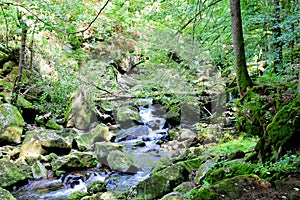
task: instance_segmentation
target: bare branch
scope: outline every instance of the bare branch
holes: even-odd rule
[[[88,27],[85,28],[85,29],[75,32],[70,33],[68,34],[72,34],[81,33],[87,31],[91,26],[97,19],[101,13],[105,8],[108,4],[110,0],[107,0],[106,2],[99,11],[95,18],[89,23]]]
[[[218,0],[216,1],[215,1],[210,4],[204,8],[198,11],[199,12],[192,17],[194,18],[192,18],[183,26],[177,31],[177,33],[181,32],[191,23],[195,21],[193,20],[196,20],[199,15],[201,15],[202,12],[214,5],[222,1],[223,0]]]
[[[85,29],[79,31],[73,32],[67,32],[63,29],[59,28],[61,27],[54,26],[50,24],[46,21],[45,20],[40,18],[39,16],[34,13],[29,9],[22,5],[21,4],[8,2],[0,3],[1,8],[5,5],[19,7],[24,9],[29,13],[33,15],[36,19],[38,21],[39,21],[48,26],[51,27],[56,30],[67,34],[73,34],[82,33],[88,30],[97,19],[108,4],[110,0],[107,0],[100,10],[99,11],[96,16],[89,24]]]

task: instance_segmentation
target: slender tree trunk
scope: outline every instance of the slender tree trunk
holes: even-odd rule
[[[21,49],[19,61],[19,72],[17,77],[16,78],[12,92],[12,97],[11,104],[16,106],[18,97],[20,90],[20,83],[22,79],[23,70],[25,61],[25,52],[26,44],[27,32],[28,28],[25,22],[21,19],[20,20],[20,25],[22,28],[22,34]]]
[[[237,75],[237,79],[240,96],[243,96],[246,92],[253,84],[248,72],[246,64],[245,50],[244,45],[244,41],[242,27],[241,11],[240,6],[240,0],[230,0],[231,19],[232,23],[232,34],[234,50],[235,60],[236,71]]]
[[[280,4],[280,0],[273,0],[273,5],[275,9],[274,9],[271,31],[272,29],[273,35],[273,42],[272,49],[274,60],[274,72],[276,73],[280,67],[282,63],[283,55],[283,46],[282,42],[280,38],[282,34],[281,28],[280,25],[281,21],[280,12],[281,11]]]

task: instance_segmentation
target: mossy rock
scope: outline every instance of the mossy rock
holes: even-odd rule
[[[156,175],[152,175],[148,178],[145,180],[141,182],[136,186],[137,196],[139,198],[141,198],[145,200],[157,199],[161,197],[165,194],[171,192],[173,188],[172,187],[170,181],[167,177],[157,174]]]
[[[223,179],[232,177],[240,175],[246,175],[253,174],[255,169],[257,168],[257,164],[245,163],[243,161],[239,160],[232,160],[234,161],[229,161],[221,164],[220,166],[216,165],[219,168],[209,170],[206,175],[204,180],[209,183],[212,184],[219,181],[223,180]]]
[[[72,147],[73,137],[74,139],[75,133],[72,131],[63,131],[46,129],[41,127],[39,127],[31,131],[26,132],[25,137],[22,143],[22,145],[20,149],[20,157],[33,158],[35,158],[41,155],[52,153],[55,153],[59,155],[66,154],[70,152]]]
[[[0,199],[3,200],[16,200],[16,198],[14,198],[12,194],[8,191],[2,188],[0,188]]]
[[[69,100],[64,119],[65,124],[66,122],[66,127],[74,127],[81,130],[88,130],[91,123],[96,119],[96,115],[94,110],[90,108],[94,107],[91,104],[91,97],[89,93],[84,88],[80,88],[72,94]]]
[[[73,150],[72,149],[71,153],[65,156],[59,157],[57,159],[53,159],[51,163],[52,169],[54,171],[66,171],[74,169],[81,169],[93,167],[97,166],[98,162],[97,158],[95,154],[91,152],[81,152]]]
[[[277,112],[272,121],[266,128],[266,134],[261,138],[256,147],[260,158],[262,161],[266,161],[270,159],[277,159],[288,151],[293,150],[293,148],[299,149],[299,144],[298,142],[300,138],[300,125],[299,127],[300,121],[300,101],[296,99],[289,104],[284,106]]]
[[[150,177],[143,181],[138,184],[136,189],[137,193],[137,197],[147,199],[156,199],[160,198],[164,195],[172,191],[174,187],[178,186],[189,178],[189,174],[194,170],[198,168],[205,160],[202,156],[191,160],[180,161],[176,163],[169,166],[166,163],[166,167],[162,169],[159,167],[156,168],[156,171],[153,171]]]
[[[114,134],[108,130],[110,129],[105,125],[103,124],[98,124],[95,128],[90,131],[86,133],[82,134],[75,138],[75,140],[80,151],[81,150],[92,149],[92,148],[96,142],[102,142],[106,141],[107,142],[112,140],[115,138],[115,134]]]
[[[238,176],[231,178],[223,180],[213,185],[200,188],[199,190],[195,190],[191,192],[190,200],[211,200],[232,199],[239,199],[245,192],[245,190],[246,186],[247,186],[253,182],[257,182],[258,181],[258,177],[254,176],[250,175],[252,176]]]
[[[43,164],[38,161],[36,161],[31,167],[32,172],[33,176],[33,178],[38,179],[47,177],[48,173],[47,169],[46,168]]]
[[[87,193],[83,191],[76,191],[72,193],[71,193],[68,199],[69,200],[79,200],[83,198],[83,197],[87,195]]]
[[[276,144],[276,148],[278,148],[281,146],[285,145],[289,139],[293,136],[295,130],[296,124],[300,119],[300,101],[294,101],[288,105],[285,106],[280,110],[277,113],[270,124],[267,127],[266,131],[268,132],[270,140],[273,144]]]
[[[29,109],[33,108],[33,107],[32,103],[25,99],[22,95],[18,95],[17,103],[19,107]]]
[[[116,114],[116,118],[117,122],[121,125],[122,128],[128,128],[136,124],[136,122],[140,121],[141,119],[140,114],[139,116],[139,111],[137,107],[130,105],[126,105],[119,108],[118,109]]]
[[[90,194],[95,194],[101,192],[105,192],[107,191],[106,187],[106,183],[105,182],[100,180],[95,180],[97,181],[94,181],[88,184],[87,187],[87,192]]]
[[[168,109],[166,115],[166,120],[165,127],[175,127],[179,125],[180,125],[181,119],[181,110],[179,106],[175,105],[174,105],[169,108]]]
[[[62,127],[58,124],[57,123],[54,119],[51,119],[47,121],[45,125],[47,128],[57,130],[62,130]]]
[[[10,161],[3,159],[1,159],[0,162],[1,169],[0,170],[0,178],[1,176],[0,183],[0,187],[7,188],[5,187],[10,187],[18,183],[23,182],[27,179],[28,179],[32,178],[31,173],[30,167],[29,166],[17,165],[14,163]]]
[[[115,170],[121,172],[135,173],[139,170],[137,168],[133,166],[133,160],[125,153],[119,150],[115,150],[111,152],[110,152],[107,157],[108,166],[113,170]]]
[[[15,106],[8,104],[5,103],[0,105],[0,144],[20,143],[21,141],[21,137],[25,124],[24,120],[22,116]]]

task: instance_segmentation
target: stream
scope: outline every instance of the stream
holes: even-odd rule
[[[164,127],[166,121],[164,117],[164,113],[160,107],[152,105],[152,99],[142,99],[146,106],[139,106],[139,113],[142,121],[142,125],[133,126],[127,129],[123,129],[115,132],[116,136],[115,142],[123,145],[124,151],[126,153],[132,158],[134,165],[138,167],[138,172],[134,174],[121,173],[113,171],[103,165],[92,169],[77,171],[62,175],[61,177],[50,176],[46,178],[38,180],[29,180],[27,184],[12,193],[18,200],[36,200],[40,199],[49,200],[60,200],[67,199],[71,193],[79,190],[83,191],[87,191],[87,185],[96,180],[102,180],[106,182],[107,190],[119,194],[129,190],[148,177],[155,164],[161,159],[172,155],[166,152],[161,149],[159,143],[168,138],[168,129]]]

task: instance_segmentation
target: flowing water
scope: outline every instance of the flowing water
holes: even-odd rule
[[[140,106],[139,108],[142,121],[144,125],[135,126],[128,129],[121,130],[115,133],[117,142],[123,145],[125,151],[133,160],[134,165],[138,167],[139,171],[134,174],[130,174],[115,172],[103,167],[69,173],[58,178],[53,176],[39,180],[33,180],[12,194],[18,199],[23,200],[33,200],[37,199],[52,200],[58,200],[67,199],[70,194],[78,190],[87,191],[87,184],[96,180],[102,180],[106,182],[107,190],[116,193],[122,193],[134,187],[141,181],[147,178],[155,164],[162,158],[171,156],[170,154],[161,150],[158,144],[160,140],[164,140],[168,137],[167,129],[164,129],[165,122],[163,109],[158,106],[152,106],[152,99],[143,99],[142,101],[148,106]]]

